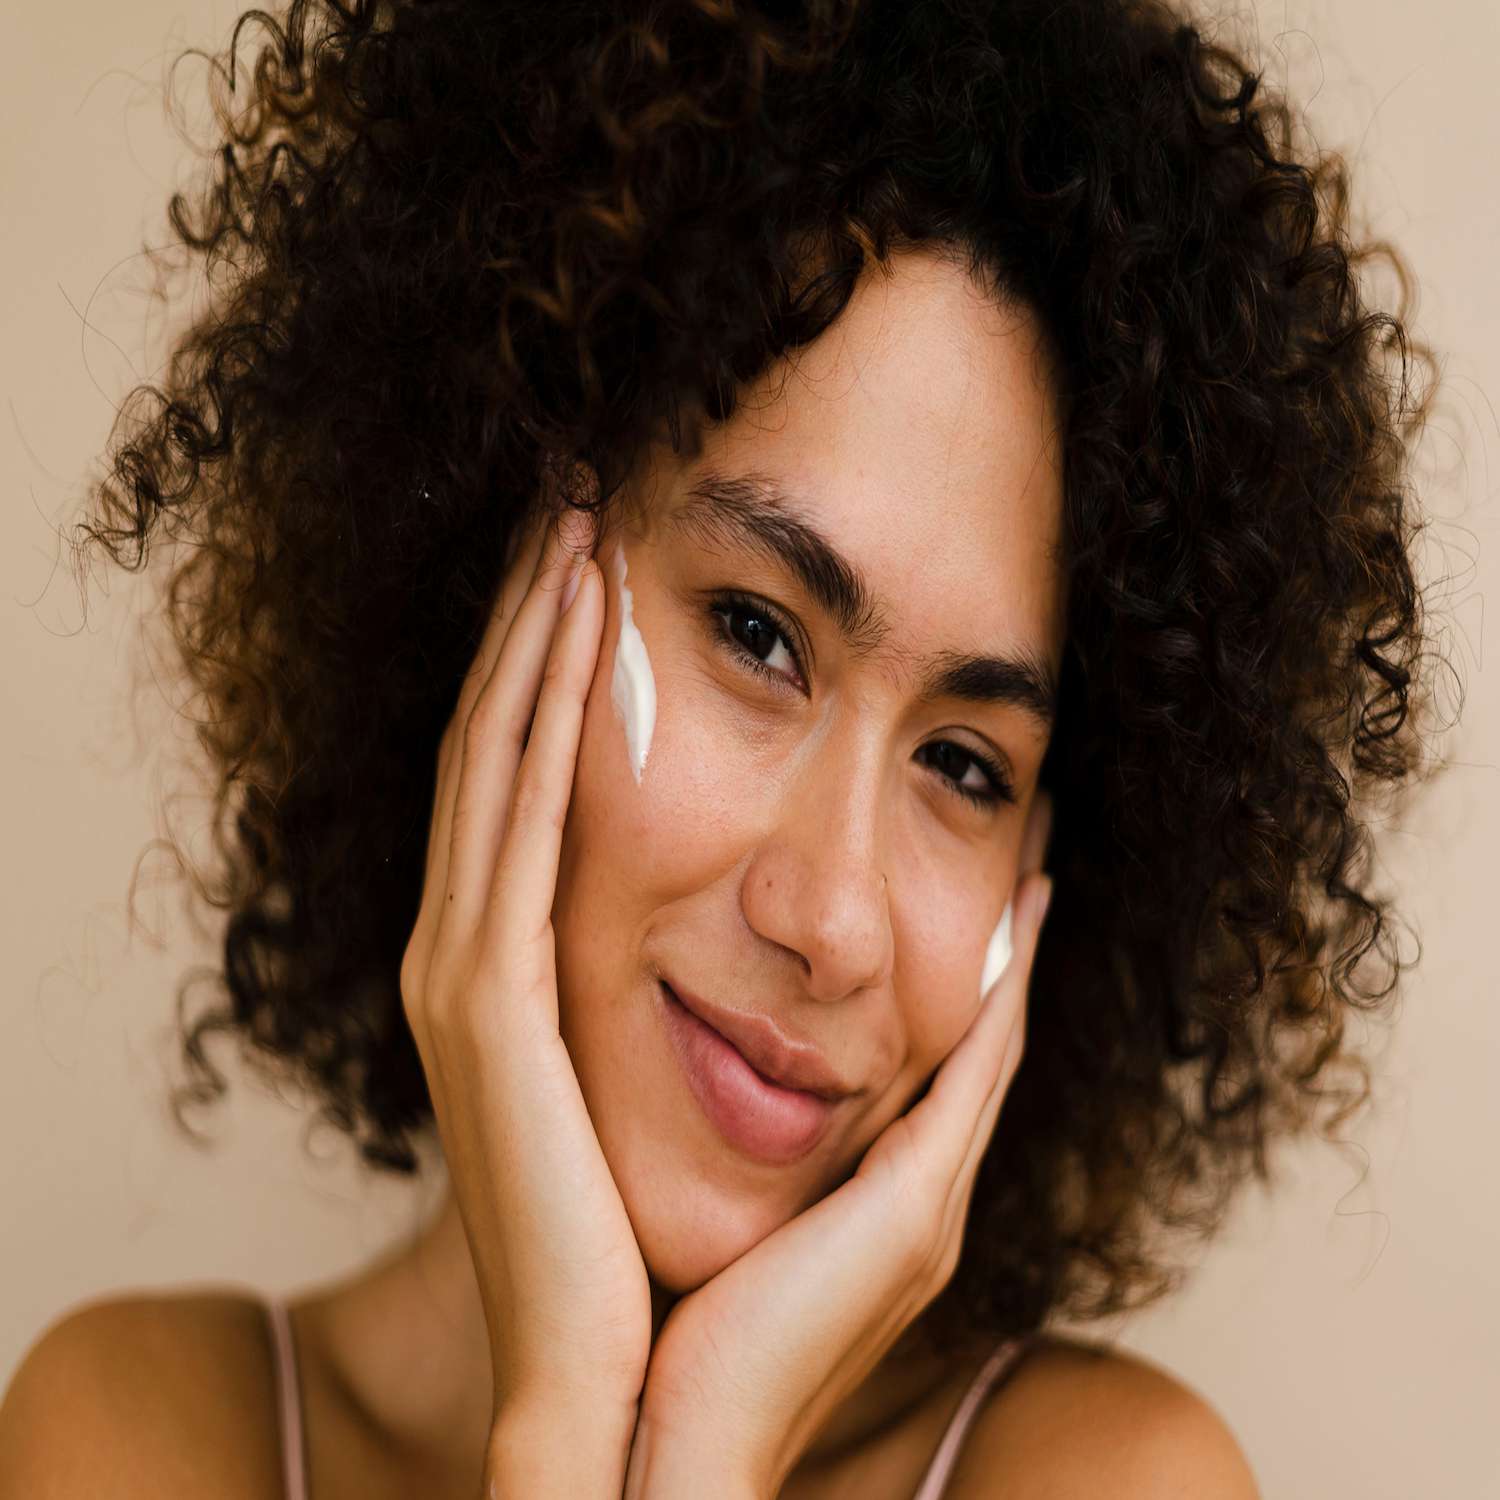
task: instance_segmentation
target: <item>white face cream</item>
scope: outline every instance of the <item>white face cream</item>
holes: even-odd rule
[[[1002,975],[1008,966],[1012,955],[1012,901],[1008,900],[997,926],[992,934],[987,947],[980,980],[980,993],[981,999]]]
[[[653,735],[656,712],[656,691],[654,677],[643,638],[633,620],[632,595],[626,584],[627,569],[622,545],[616,543],[612,567],[619,590],[621,624],[614,659],[611,699],[624,726],[630,765],[639,786]]]

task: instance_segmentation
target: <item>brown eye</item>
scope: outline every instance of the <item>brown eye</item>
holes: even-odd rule
[[[799,683],[802,676],[801,663],[792,640],[792,633],[776,612],[756,601],[736,596],[724,596],[714,601],[709,614],[725,622],[717,631],[718,638],[726,650],[743,664],[768,677],[790,683],[794,681],[782,667],[772,664],[777,647],[784,646],[787,659]]]
[[[982,809],[990,809],[1002,802],[1015,802],[1015,796],[1009,780],[1002,768],[988,757],[952,741],[936,741],[921,748],[925,751],[945,752],[938,758],[947,763],[939,768],[946,782],[956,794]],[[977,786],[969,783],[968,779],[971,768],[977,771],[983,783]]]

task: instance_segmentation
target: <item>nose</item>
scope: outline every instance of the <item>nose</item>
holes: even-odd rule
[[[880,861],[880,758],[873,748],[863,756],[838,736],[831,736],[781,786],[774,822],[760,843],[743,879],[742,907],[749,925],[760,935],[796,955],[803,969],[802,982],[809,997],[833,1001],[887,981],[893,961],[893,937],[886,880]]]

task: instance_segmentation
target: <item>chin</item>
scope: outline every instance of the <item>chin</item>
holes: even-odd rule
[[[794,1209],[779,1211],[773,1198],[757,1197],[722,1186],[715,1189],[701,1182],[691,1183],[659,1171],[649,1171],[644,1184],[616,1174],[648,1273],[661,1288],[680,1296],[704,1284],[790,1218]]]

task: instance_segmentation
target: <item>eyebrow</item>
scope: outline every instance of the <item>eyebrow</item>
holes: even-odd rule
[[[738,546],[760,554],[792,576],[832,620],[850,649],[860,656],[874,654],[891,632],[890,615],[859,569],[821,532],[794,495],[773,477],[755,472],[731,476],[709,469],[695,479],[669,517],[670,526],[687,530],[706,547]],[[942,650],[915,658],[919,699],[929,702],[946,697],[1018,708],[1027,714],[1044,736],[1050,734],[1057,718],[1058,686],[1049,661],[1033,648],[999,656]]]

